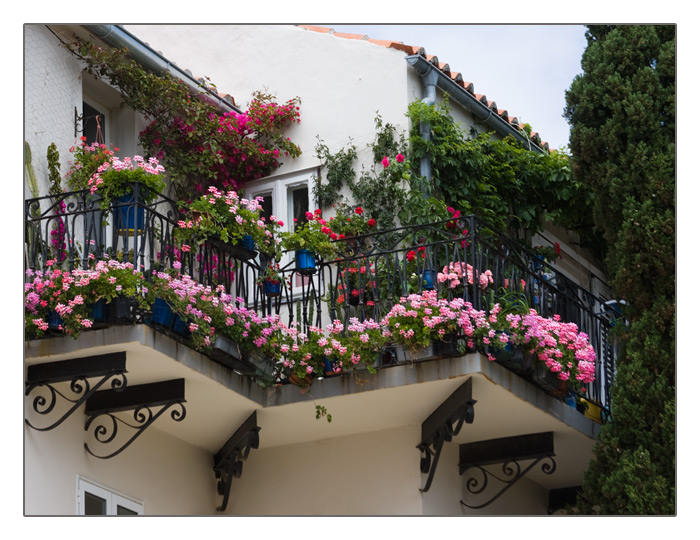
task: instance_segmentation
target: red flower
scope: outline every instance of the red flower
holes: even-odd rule
[[[403,155],[399,153],[396,157],[396,161],[399,163],[402,163],[404,161],[404,157]]]
[[[373,218],[368,220],[368,226],[370,227],[374,227],[376,224],[376,222]]]
[[[406,256],[407,261],[411,262],[412,261],[416,259],[416,252],[413,250],[412,250],[408,252]]]
[[[359,215],[362,215],[363,211],[364,210],[360,207],[358,207],[355,209],[355,213]]]
[[[332,240],[336,240],[337,238],[337,237],[336,233],[332,233],[331,232],[330,237]]]

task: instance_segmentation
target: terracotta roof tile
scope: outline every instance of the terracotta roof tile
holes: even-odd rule
[[[359,34],[342,33],[334,32],[333,33],[334,36],[343,38],[348,39],[364,40],[368,40],[368,36]]]
[[[399,50],[404,52],[409,55],[419,55],[423,57],[447,75],[468,93],[472,95],[482,103],[498,114],[502,118],[510,124],[514,126],[518,126],[522,129],[523,125],[518,123],[518,117],[509,117],[507,110],[498,110],[495,101],[487,99],[485,95],[475,93],[473,83],[464,81],[460,72],[451,72],[449,64],[440,62],[437,56],[428,54],[423,47],[407,45],[402,42],[387,40],[372,39],[365,35],[334,32],[333,28],[311,25],[296,25],[299,27],[309,31],[333,35],[340,38],[361,40],[366,41],[375,45]],[[546,150],[550,150],[548,143],[542,143],[538,134],[533,132],[530,137],[532,141],[539,145]]]

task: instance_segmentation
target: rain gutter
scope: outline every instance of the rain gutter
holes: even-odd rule
[[[427,97],[422,101],[426,102],[435,91],[435,87],[447,93],[452,101],[456,102],[474,115],[478,122],[485,124],[490,129],[504,137],[510,135],[516,138],[523,146],[545,154],[545,150],[540,147],[523,135],[523,133],[495,113],[488,107],[471,94],[466,91],[436,66],[420,55],[411,55],[406,57],[406,61],[421,77],[426,87]],[[423,125],[420,132],[423,133]],[[427,132],[429,137],[429,127]],[[421,173],[423,172],[421,163]]]
[[[81,27],[89,32],[109,46],[116,48],[127,48],[128,56],[146,69],[160,75],[167,72],[177,79],[181,80],[194,94],[205,94],[207,101],[213,105],[227,112],[242,112],[227,99],[203,87],[200,82],[190,74],[173,64],[169,60],[123,28],[117,25],[81,25]]]

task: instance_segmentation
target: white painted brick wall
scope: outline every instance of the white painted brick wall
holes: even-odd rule
[[[25,116],[24,135],[31,148],[32,162],[41,196],[48,194],[48,169],[46,157],[47,148],[53,142],[57,145],[60,156],[62,177],[66,175],[70,156],[69,149],[76,141],[74,134],[74,120],[75,106],[82,113],[82,89],[80,61],[66,49],[62,47],[59,39],[47,29],[45,25],[28,25],[24,27],[25,78]],[[25,197],[32,197],[28,185],[25,178]]]

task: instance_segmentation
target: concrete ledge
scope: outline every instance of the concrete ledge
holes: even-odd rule
[[[83,332],[77,339],[67,336],[25,342],[24,353],[26,362],[34,363],[75,357],[78,352],[82,355],[129,349],[135,352],[142,347],[151,349],[201,374],[265,408],[281,406],[308,401],[308,396],[297,386],[290,384],[266,388],[220,364],[171,337],[144,324],[115,326],[100,330]],[[315,380],[312,385],[314,399],[326,399],[478,375],[563,422],[586,436],[597,438],[601,426],[498,364],[477,353],[473,353],[460,357],[426,361],[383,368],[372,374],[367,371],[347,373],[337,377]]]

